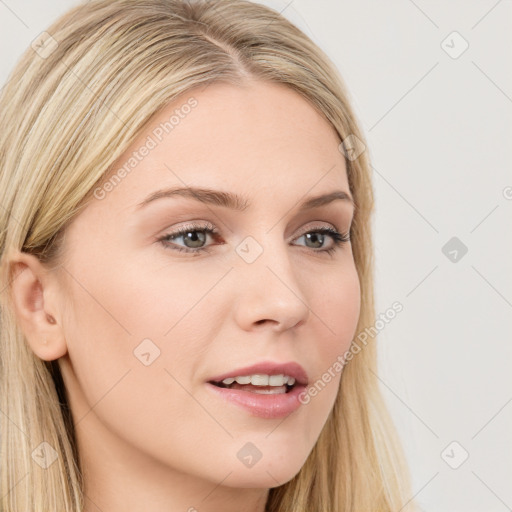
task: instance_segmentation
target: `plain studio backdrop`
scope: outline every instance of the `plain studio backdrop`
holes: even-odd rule
[[[512,275],[509,264],[512,253],[512,180],[510,151],[512,136],[512,4],[508,0],[454,1],[394,0],[390,1],[262,0],[299,26],[329,55],[343,75],[367,140],[372,161],[376,207],[374,223],[376,259],[376,310],[383,320],[377,324],[378,338],[368,337],[368,342],[378,342],[381,386],[404,445],[412,472],[414,495],[425,512],[500,512],[512,509],[512,454],[510,436],[512,429],[511,361]],[[77,3],[70,0],[0,0],[0,88],[6,83],[7,77],[22,52],[62,13]],[[397,301],[404,307],[389,321],[391,305]]]

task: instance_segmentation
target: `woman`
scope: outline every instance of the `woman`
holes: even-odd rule
[[[413,510],[403,456],[377,384],[374,342],[353,351],[355,337],[374,322],[371,227],[373,203],[368,154],[339,73],[320,49],[287,20],[269,8],[241,0],[190,3],[182,0],[95,0],[76,7],[51,26],[22,57],[0,99],[3,114],[0,139],[2,295],[1,322],[1,510],[107,511],[136,510],[347,512]]]

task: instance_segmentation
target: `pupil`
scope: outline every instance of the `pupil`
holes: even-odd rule
[[[185,237],[185,240],[191,241],[193,245],[192,246],[188,245],[188,247],[197,248],[195,247],[200,247],[203,242],[204,244],[204,234],[202,234],[203,240],[200,235],[199,237],[198,235],[199,231],[191,231],[193,232],[188,232]]]
[[[317,241],[318,245],[314,247],[320,247],[324,244],[323,243],[324,234],[320,233],[309,233],[305,235],[310,241],[313,240],[313,242]],[[319,240],[319,244],[318,242]]]

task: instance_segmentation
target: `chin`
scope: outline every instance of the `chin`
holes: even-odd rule
[[[241,464],[232,469],[232,472],[226,480],[224,484],[230,487],[257,488],[272,488],[277,487],[286,483],[295,477],[303,466],[304,460],[300,459],[295,455],[289,459],[286,457],[281,458],[273,457],[268,457],[266,461],[262,458],[251,467],[245,467]]]

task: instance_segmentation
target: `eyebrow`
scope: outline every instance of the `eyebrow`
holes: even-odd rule
[[[249,201],[245,198],[237,194],[207,188],[189,187],[183,188],[171,188],[158,190],[152,193],[136,206],[136,211],[159,199],[164,198],[181,197],[193,199],[202,203],[229,208],[238,211],[245,211],[250,205]],[[299,204],[299,210],[308,210],[326,205],[336,200],[341,200],[355,206],[354,200],[350,194],[342,190],[336,190],[329,193],[311,197]]]

